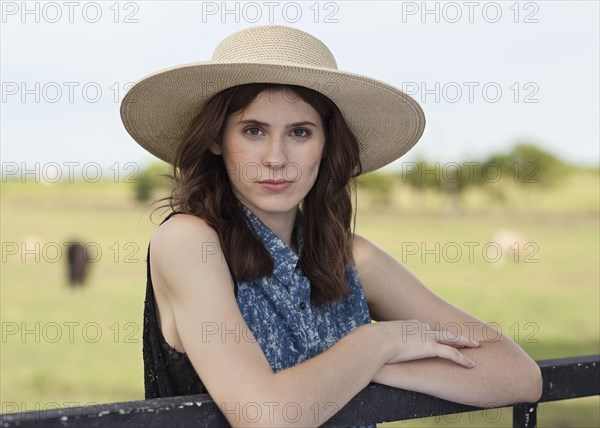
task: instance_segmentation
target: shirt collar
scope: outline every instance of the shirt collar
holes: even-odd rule
[[[297,267],[299,260],[299,255],[288,245],[283,241],[254,214],[250,209],[240,202],[239,204],[246,217],[248,223],[255,231],[272,257],[274,266],[273,275],[286,286],[289,282],[293,272]],[[297,214],[294,228],[297,228],[298,236],[299,252],[301,255],[303,248],[303,239],[299,223],[300,213]]]

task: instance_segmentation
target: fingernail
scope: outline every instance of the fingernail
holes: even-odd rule
[[[472,343],[478,346],[479,346],[479,342],[475,341],[476,340],[471,340],[471,344]]]

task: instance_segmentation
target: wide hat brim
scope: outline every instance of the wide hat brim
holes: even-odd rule
[[[147,76],[134,85],[124,97],[121,107],[121,117],[127,131],[143,147],[152,154],[169,163],[173,163],[177,147],[187,132],[192,121],[209,99],[220,91],[234,86],[251,83],[272,83],[298,85],[313,89],[329,97],[339,108],[359,142],[362,173],[366,173],[382,167],[399,158],[414,146],[422,135],[425,125],[424,113],[417,102],[398,88],[372,78],[328,68],[283,62],[263,61],[206,61],[172,67]]]

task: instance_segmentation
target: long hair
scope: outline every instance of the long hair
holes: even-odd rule
[[[311,302],[317,307],[343,298],[347,295],[346,265],[352,261],[352,191],[356,189],[354,179],[361,171],[358,141],[349,128],[339,109],[330,99],[318,92],[301,86],[264,83],[256,83],[232,87],[213,96],[196,116],[176,153],[171,178],[175,187],[168,199],[171,210],[193,214],[205,220],[217,233],[233,280],[248,282],[257,277],[270,276],[273,271],[273,260],[260,239],[249,226],[233,192],[222,156],[213,154],[209,149],[212,142],[221,143],[224,127],[229,116],[243,110],[263,91],[281,89],[290,90],[316,110],[322,119],[326,139],[320,168],[315,183],[300,205],[300,226],[303,236],[304,249],[300,257],[301,267],[311,283]],[[292,237],[292,245],[298,249],[298,231],[295,227]]]

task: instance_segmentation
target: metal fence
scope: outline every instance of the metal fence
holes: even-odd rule
[[[2,427],[141,427],[145,428],[182,427],[229,427],[228,423],[218,406],[208,394],[126,402],[0,415]],[[403,390],[376,384],[370,384],[322,426],[341,427],[455,414],[480,410],[481,408],[454,403],[416,392]],[[557,401],[600,394],[600,355],[538,361],[543,376],[543,394],[539,402]],[[537,403],[520,403],[513,406],[513,428],[536,427]]]

